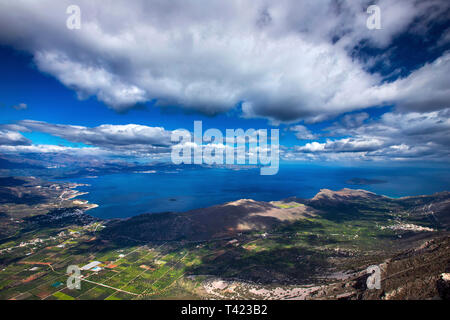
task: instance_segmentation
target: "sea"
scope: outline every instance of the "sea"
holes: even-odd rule
[[[100,206],[89,211],[91,215],[102,218],[125,218],[145,213],[168,212],[182,212],[246,198],[261,201],[271,201],[280,200],[290,197],[311,198],[322,189],[339,190],[343,188],[362,189],[395,198],[406,196],[429,194],[442,191],[450,191],[450,173],[448,168],[426,168],[394,166],[385,167],[381,166],[361,167],[281,163],[278,174],[270,176],[261,176],[259,168],[209,168],[197,167],[178,169],[151,170],[143,172],[121,173],[103,175],[96,177],[81,177],[70,181],[89,185],[77,188],[87,193],[80,198]]]

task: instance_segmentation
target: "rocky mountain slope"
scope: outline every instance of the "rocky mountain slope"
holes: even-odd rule
[[[183,213],[164,213],[140,215],[129,219],[114,221],[104,230],[104,236],[108,238],[136,239],[140,241],[175,240],[201,240],[218,238],[231,237],[241,232],[258,230],[263,231],[284,224],[315,215],[315,210],[302,204],[287,208],[283,208],[268,202],[263,202],[246,199],[236,201]]]
[[[116,220],[110,223],[103,233],[106,238],[126,238],[140,241],[173,240],[200,240],[227,237],[231,237],[241,232],[260,231],[266,231],[282,225],[287,225],[306,218],[317,216],[333,221],[338,222],[360,218],[372,219],[374,223],[390,220],[394,221],[393,227],[400,228],[407,223],[411,229],[418,223],[432,230],[439,229],[447,229],[450,221],[450,193],[444,192],[429,196],[423,196],[394,199],[378,195],[368,191],[345,189],[338,191],[323,189],[312,199],[291,198],[278,202],[264,202],[245,199],[183,213],[169,213],[145,214],[123,220]]]
[[[450,236],[444,236],[425,241],[419,246],[403,251],[380,263],[381,273],[381,289],[368,289],[366,283],[369,275],[365,269],[348,278],[323,288],[315,296],[315,298],[330,299],[399,300],[450,299],[449,281],[450,263]]]

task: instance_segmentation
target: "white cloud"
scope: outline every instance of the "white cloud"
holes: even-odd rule
[[[20,134],[20,133],[9,130],[1,130],[0,128],[0,145],[14,146],[23,145],[30,145],[31,141]]]
[[[450,68],[450,52],[448,52],[432,63],[425,65],[406,78],[398,80],[390,84],[386,85],[386,90],[392,94],[392,100],[396,102],[398,109],[405,111],[419,111],[423,112],[444,109],[450,107],[449,103],[450,99]]]
[[[304,152],[321,152],[325,150],[326,143],[312,142],[311,143],[307,143],[304,147],[299,147],[298,146],[297,151]]]
[[[55,124],[45,122],[29,120],[23,120],[13,124],[2,125],[0,129],[0,151],[12,153],[50,153],[77,154],[78,150],[80,156],[84,155],[99,156],[117,155],[156,158],[170,154],[172,142],[170,141],[171,131],[168,131],[161,127],[151,127],[137,124],[115,125],[106,124],[91,128],[82,126]],[[55,136],[60,137],[70,142],[82,143],[93,147],[71,147],[51,145],[31,145],[32,142],[21,135],[19,132],[30,132],[34,131],[46,133]]]
[[[368,118],[369,120],[369,114],[365,112],[361,112],[363,113],[352,114],[348,114],[343,117],[341,121],[345,128],[351,128],[360,127]]]
[[[333,140],[328,140],[324,143],[320,143],[316,142],[308,143],[305,146],[297,148],[297,151],[306,152],[364,152],[376,150],[384,145],[384,141],[376,138],[363,139],[343,138],[345,139]]]
[[[349,127],[345,121],[338,123],[327,129],[329,135],[340,136],[351,136],[348,138],[329,139],[325,142],[314,141],[287,151],[290,157],[298,156],[315,160],[319,159],[326,160],[346,160],[350,159],[371,160],[419,160],[448,161],[450,154],[450,109],[425,113],[411,112],[406,114],[391,112],[383,114],[379,120],[373,120],[362,123],[356,127],[352,121]]]
[[[91,66],[75,61],[71,61],[68,57],[61,53],[57,52],[37,52],[35,55],[35,61],[39,69],[55,76],[66,86],[74,89],[78,92],[79,98],[86,98],[92,95],[96,95],[98,99],[104,102],[108,105],[120,111],[132,105],[139,103],[143,103],[149,100],[144,90],[134,85],[123,82],[120,77],[98,66]]]
[[[176,131],[168,131],[161,127],[152,127],[134,124],[116,125],[104,124],[93,128],[82,126],[55,124],[40,121],[28,120],[23,120],[13,124],[0,125],[0,152],[11,153],[41,153],[46,154],[50,153],[80,156],[122,156],[142,158],[162,159],[169,160],[174,145],[180,141],[171,141],[172,133]],[[259,144],[258,134],[263,133],[267,135],[266,131],[261,132],[256,130],[242,132],[238,130],[233,138],[224,134],[223,139],[215,142],[206,141],[205,136],[201,146],[192,141],[184,142],[183,146],[196,150],[209,151],[214,150],[234,153],[237,158],[243,155],[247,157],[263,152],[267,154],[270,149],[270,133],[268,138],[268,145],[263,149]],[[68,141],[90,145],[92,147],[74,147],[55,145],[31,144],[30,140],[24,138],[19,132],[41,132],[62,138]],[[244,149],[240,150],[240,144],[244,144]],[[26,141],[20,141],[21,136]],[[3,138],[2,133],[5,133]]]
[[[52,145],[20,145],[16,146],[0,145],[0,151],[4,153],[48,153],[67,154],[71,154],[77,156],[99,156],[108,154],[109,153],[98,148],[78,148],[62,146]]]
[[[342,117],[342,121],[336,123],[320,132],[313,134],[305,126],[295,126],[289,129],[301,134],[301,138],[316,138],[325,135],[329,137],[326,141],[313,141],[301,146],[290,147],[280,146],[280,155],[283,159],[340,161],[363,160],[415,160],[446,161],[450,156],[450,109],[423,113],[415,112],[404,113],[394,112],[385,113],[378,119],[368,119],[366,114],[355,114]],[[24,120],[14,124],[0,126],[0,152],[11,153],[56,153],[76,155],[105,156],[116,155],[155,158],[169,158],[172,144],[170,140],[171,132],[161,127],[150,127],[136,124],[118,125],[104,124],[93,128],[81,126],[54,124],[38,121]],[[44,132],[74,142],[79,142],[93,146],[83,148],[49,145],[31,145],[32,142],[18,132]],[[257,153],[261,149],[256,144],[256,131],[250,135],[249,145],[245,151],[247,156]],[[214,145],[225,150],[237,150],[228,143],[232,142],[225,139],[224,144]],[[188,141],[188,145],[195,149],[199,147],[194,143]],[[205,142],[203,148],[212,147],[211,143]],[[237,138],[240,142],[245,142],[240,134]]]
[[[297,125],[289,128],[289,130],[295,132],[295,136],[300,140],[309,140],[317,138],[317,136],[311,132],[308,128],[302,125]]]
[[[39,121],[27,120],[22,120],[15,124],[3,126],[9,129],[19,131],[37,131],[46,133],[63,138],[69,141],[81,143],[96,146],[112,148],[118,148],[122,147],[130,149],[136,148],[137,145],[160,147],[167,147],[171,145],[170,139],[171,131],[167,131],[162,127],[152,127],[134,124],[116,125],[104,124],[93,128],[81,126],[54,124]]]
[[[121,1],[107,2],[77,1],[82,13],[82,29],[70,30],[65,27],[66,9],[70,1],[34,1],[18,0],[0,3],[0,43],[31,52],[38,69],[55,77],[65,85],[75,90],[80,98],[94,96],[116,110],[122,111],[134,105],[157,99],[159,106],[175,105],[209,114],[224,112],[243,101],[243,117],[262,117],[277,121],[319,121],[346,112],[389,103],[397,103],[402,110],[435,110],[446,108],[450,95],[444,84],[450,81],[450,63],[447,55],[415,72],[408,77],[391,83],[382,83],[381,76],[365,72],[365,66],[349,55],[349,49],[364,40],[380,48],[388,46],[394,37],[407,29],[411,22],[417,20],[415,32],[422,32],[429,24],[428,16],[438,20],[449,6],[447,1],[381,0],[377,2],[382,10],[382,30],[368,30],[365,26],[369,1],[304,1],[290,0],[271,2],[265,0],[244,2],[236,0],[199,2],[175,1]]]

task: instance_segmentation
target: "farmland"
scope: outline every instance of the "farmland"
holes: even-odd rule
[[[126,220],[102,220],[91,218],[79,204],[70,198],[61,199],[61,194],[73,189],[69,186],[51,187],[48,193],[38,190],[47,201],[39,205],[28,207],[28,215],[21,211],[19,205],[8,203],[5,211],[10,219],[1,219],[4,229],[14,226],[16,234],[6,233],[0,243],[0,299],[29,300],[105,300],[243,298],[251,299],[328,298],[331,290],[335,299],[339,294],[342,281],[357,281],[368,265],[381,264],[391,257],[431,239],[439,239],[438,248],[431,252],[436,270],[444,271],[448,264],[448,239],[446,222],[448,193],[419,198],[394,200],[359,191],[344,190],[339,192],[324,191],[311,200],[289,199],[283,202],[264,203],[246,200],[205,209],[210,220],[203,218],[204,211],[165,216],[144,215]],[[245,224],[246,229],[228,228],[224,231],[216,223],[216,218],[224,215],[229,219],[222,221],[230,226]],[[186,225],[183,219],[191,219],[192,226],[203,233],[179,235]],[[80,288],[67,287],[68,281],[80,280]],[[81,268],[79,276],[68,271],[69,265]],[[158,223],[163,224],[166,232],[161,234]],[[151,221],[152,228],[144,227]]]

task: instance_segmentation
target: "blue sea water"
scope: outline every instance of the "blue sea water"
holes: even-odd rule
[[[258,169],[235,170],[220,168],[194,168],[179,170],[158,170],[154,173],[125,173],[105,175],[94,179],[83,178],[70,181],[91,184],[78,190],[90,192],[80,197],[100,206],[88,212],[92,215],[103,218],[128,217],[144,213],[175,211],[181,212],[245,198],[263,201],[279,200],[292,196],[311,198],[322,188],[337,190],[344,188],[364,189],[392,197],[429,194],[450,189],[450,174],[447,168],[424,169],[407,167],[379,167],[361,168],[290,164],[281,164],[278,175],[268,176],[261,176]],[[375,179],[386,182],[370,185],[353,185],[346,182],[353,178]]]

